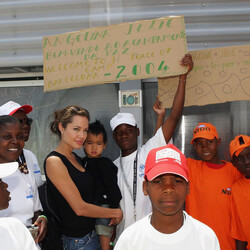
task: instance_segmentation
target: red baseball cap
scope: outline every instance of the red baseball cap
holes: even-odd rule
[[[239,135],[237,136],[230,142],[229,149],[231,157],[233,157],[234,153],[237,157],[241,152],[241,151],[247,147],[249,147],[250,145],[250,137],[246,135]]]
[[[182,152],[176,147],[172,144],[168,144],[165,146],[153,149],[148,153],[147,159],[145,165],[145,173],[144,178],[147,177],[147,180],[151,181],[157,177],[163,174],[174,174],[180,176],[186,180],[188,183],[188,170],[187,165],[186,158]]]
[[[6,103],[1,106],[0,107],[0,115],[12,115],[19,110],[23,110],[26,114],[30,113],[33,109],[32,106],[28,105],[22,105],[22,106],[19,104],[15,102],[11,101],[10,101]]]
[[[217,131],[215,126],[210,123],[199,123],[195,128],[193,131],[193,137],[191,141],[191,144],[193,144],[194,140],[197,138],[203,138],[211,140],[215,138],[219,139]]]

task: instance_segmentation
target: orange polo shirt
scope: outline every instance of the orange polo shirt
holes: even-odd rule
[[[231,190],[232,184],[242,177],[240,173],[231,163],[227,162],[222,165],[217,165],[218,168],[209,167],[206,162],[196,160],[188,158],[187,160],[190,177],[189,175],[190,185],[190,194],[186,197],[185,209],[192,217],[206,224],[213,229],[217,236],[220,244],[221,250],[235,250],[235,240],[229,235],[231,220],[230,218],[231,214]]]
[[[247,241],[248,243],[247,249],[250,249],[250,221],[249,217],[250,197],[250,179],[243,178],[239,180],[232,186],[232,215],[231,228],[230,235],[234,238],[243,241]]]

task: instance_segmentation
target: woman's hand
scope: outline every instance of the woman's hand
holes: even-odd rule
[[[118,224],[122,221],[123,217],[123,213],[121,209],[117,209],[117,214],[118,212],[116,219],[116,224]]]
[[[45,238],[47,231],[47,220],[46,218],[41,216],[42,217],[38,217],[34,224],[39,227],[38,231],[38,235],[36,239],[35,240],[36,242],[40,242]]]
[[[120,223],[123,217],[123,213],[121,209],[115,209],[117,213],[117,217],[116,215],[113,219],[112,217],[111,220],[109,224],[111,226],[112,225],[116,225]]]

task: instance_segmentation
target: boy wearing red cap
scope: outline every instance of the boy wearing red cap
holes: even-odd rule
[[[237,250],[241,250],[250,249],[250,222],[249,218],[250,192],[250,137],[245,135],[238,135],[231,142],[229,146],[230,153],[232,160],[233,165],[242,173],[244,177],[233,184],[232,189],[232,215],[231,228],[230,235],[236,240]]]
[[[129,250],[134,249],[139,250],[166,249],[170,250],[179,249],[191,250],[195,249],[204,250],[219,250],[220,248],[218,240],[215,234],[211,228],[193,218],[183,211],[183,207],[186,196],[189,191],[188,172],[186,160],[185,156],[172,144],[151,150],[148,155],[145,166],[145,172],[143,186],[144,195],[148,195],[152,205],[152,213],[130,226],[123,232],[115,246],[115,250]]]
[[[221,141],[216,130],[215,126],[209,123],[199,123],[193,131],[193,138],[191,142],[196,152],[201,159],[202,160],[196,160],[189,158],[187,159],[187,163],[190,175],[190,193],[187,197],[185,205],[185,209],[191,216],[212,228],[218,237],[220,244],[222,250],[235,250],[236,248],[234,239],[229,235],[230,227],[230,218],[231,212],[230,201],[232,184],[242,177],[238,170],[230,163],[222,160],[218,156],[218,149]]]
[[[4,218],[0,218],[0,234],[1,250],[19,249],[30,250],[37,250],[36,244],[27,228],[16,218],[10,217],[6,217]],[[0,210],[4,210],[8,207],[11,200],[10,193],[7,189],[9,185],[3,181],[2,182],[2,178],[6,178],[16,172],[18,168],[18,162],[10,162],[8,163],[1,163],[0,166]]]

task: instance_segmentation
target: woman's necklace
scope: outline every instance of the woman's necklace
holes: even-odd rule
[[[18,170],[19,168],[20,172],[25,174],[29,174],[29,171],[27,167],[26,159],[25,159],[23,151],[22,152],[17,161],[19,165]]]

